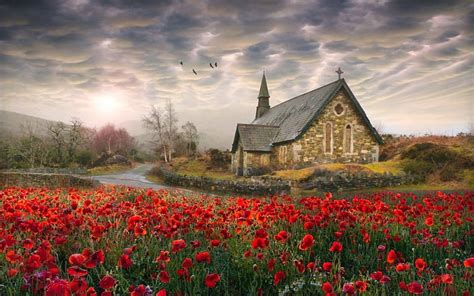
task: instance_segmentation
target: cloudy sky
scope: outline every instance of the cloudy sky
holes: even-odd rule
[[[266,70],[271,106],[337,79],[336,69],[340,66],[349,85],[374,124],[383,127],[384,132],[405,133],[455,133],[469,128],[473,121],[474,81],[473,3],[469,1],[355,0],[216,1],[66,0],[0,1],[0,108],[50,119],[67,121],[72,117],[78,117],[90,126],[99,126],[109,121],[129,124],[139,121],[151,105],[161,104],[167,99],[172,99],[181,121],[192,120],[201,130],[217,134],[230,143],[236,122],[248,122],[253,120],[262,71]],[[210,69],[209,61],[218,63],[218,69]],[[198,72],[197,76],[192,73],[192,67]]]

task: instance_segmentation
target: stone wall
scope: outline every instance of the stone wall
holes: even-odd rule
[[[389,173],[381,174],[369,174],[365,172],[352,173],[342,172],[318,171],[308,180],[298,185],[305,190],[316,189],[323,191],[336,191],[356,189],[379,188],[396,186],[415,183],[416,181],[415,177],[406,174],[394,175]]]
[[[239,147],[236,152],[232,154],[231,169],[235,174],[246,176],[250,176],[261,175],[269,172],[270,171],[269,167],[271,162],[271,153],[267,152],[251,151],[245,151],[241,150],[241,145],[239,141]],[[243,153],[243,169],[239,174],[237,171],[239,167],[239,153]]]
[[[158,170],[155,170],[164,181],[166,184],[181,187],[185,187],[198,188],[205,191],[219,192],[240,194],[263,195],[268,195],[284,193],[289,193],[291,189],[289,183],[285,181],[267,178],[252,178],[247,181],[237,180],[221,180],[202,177],[189,176],[176,174],[176,173],[161,166]]]
[[[66,174],[53,174],[39,173],[17,172],[0,172],[0,187],[8,187],[12,186],[27,187],[47,187],[51,188],[64,187],[95,187],[101,184],[97,181],[91,178]]]
[[[317,120],[315,120],[305,133],[297,140],[288,144],[280,145],[274,147],[273,161],[279,164],[283,167],[290,167],[298,163],[329,163],[333,162],[348,163],[366,163],[378,161],[379,148],[377,143],[366,124],[360,116],[352,102],[344,91],[340,91],[323,110]],[[326,141],[324,129],[327,123],[331,124],[332,132],[332,139],[328,141],[330,146],[329,153],[325,152]],[[352,141],[346,136],[345,127],[350,124],[351,130]],[[339,103],[342,108],[343,112],[337,115],[335,108]],[[347,140],[350,144],[350,150],[346,152],[344,148]]]

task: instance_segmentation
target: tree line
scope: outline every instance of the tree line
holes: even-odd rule
[[[153,147],[153,152],[140,148],[135,138],[130,135],[126,129],[117,127],[113,124],[109,123],[97,129],[88,128],[78,119],[72,119],[69,123],[57,122],[52,122],[44,126],[33,125],[32,123],[25,123],[22,127],[22,133],[5,137],[0,137],[0,169],[17,168],[60,167],[90,167],[100,165],[97,161],[104,158],[103,156],[119,154],[132,161],[157,160],[163,160],[168,163],[176,156],[184,156],[191,157],[196,155],[199,139],[196,126],[189,121],[180,126],[172,102],[168,101],[163,109],[156,107],[151,107],[149,114],[143,118],[143,124],[150,133],[150,141]]]
[[[158,157],[166,162],[171,162],[174,156],[185,156],[189,157],[196,156],[199,139],[197,128],[193,123],[188,121],[181,126],[181,130],[179,130],[178,119],[172,102],[169,99],[163,109],[153,105],[148,115],[144,116],[143,123],[146,129],[151,133],[152,137],[151,141],[158,156]]]

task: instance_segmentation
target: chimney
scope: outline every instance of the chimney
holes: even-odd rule
[[[255,119],[257,119],[264,115],[270,108],[269,101],[270,96],[269,93],[267,86],[266,80],[265,73],[263,73],[260,89],[258,97],[258,106],[257,106]]]

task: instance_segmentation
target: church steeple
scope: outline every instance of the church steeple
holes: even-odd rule
[[[259,118],[270,109],[269,100],[270,97],[268,89],[266,80],[265,73],[263,73],[260,89],[258,97],[258,104],[256,112],[256,116],[255,119]]]

